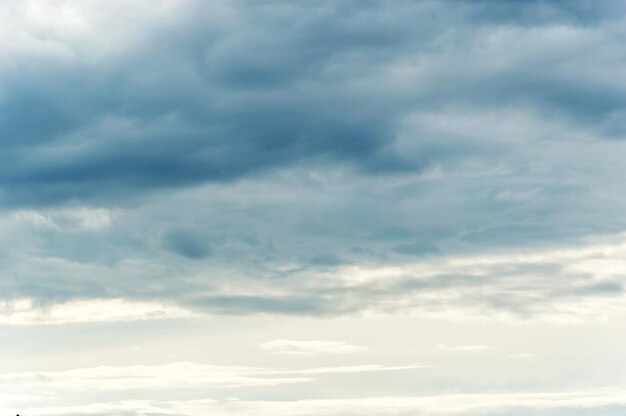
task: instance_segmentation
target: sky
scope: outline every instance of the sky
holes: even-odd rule
[[[626,48],[626,4],[611,0],[0,0],[0,413],[30,416],[610,416],[626,414]]]

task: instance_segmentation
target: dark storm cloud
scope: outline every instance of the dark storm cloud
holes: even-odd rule
[[[322,2],[239,1],[229,4],[227,16],[218,22],[211,18],[213,5],[190,1],[181,13],[164,21],[144,22],[137,16],[141,38],[118,51],[89,49],[82,38],[49,38],[69,50],[72,59],[27,54],[0,72],[4,92],[0,110],[4,154],[0,177],[3,204],[44,204],[74,200],[96,200],[101,203],[160,188],[185,186],[206,181],[222,181],[308,161],[323,160],[351,165],[368,174],[416,171],[467,149],[480,150],[470,143],[431,143],[429,137],[413,137],[419,149],[409,154],[395,148],[400,120],[415,111],[453,106],[539,106],[551,114],[586,126],[603,121],[626,104],[624,88],[587,70],[572,71],[572,66],[584,66],[588,60],[580,53],[595,53],[597,59],[615,61],[614,52],[621,56],[621,34],[601,30],[602,20],[611,18],[610,4],[594,7],[586,2],[418,2],[414,1]],[[396,79],[403,72],[416,72],[399,86]],[[599,45],[607,50],[594,50]]]
[[[31,198],[89,198],[122,189],[140,190],[166,186],[182,186],[207,180],[228,180],[261,169],[287,165],[306,158],[319,157],[358,162],[365,167],[395,169],[397,165],[405,166],[398,156],[383,152],[392,136],[390,123],[393,116],[370,100],[360,103],[353,101],[353,94],[342,87],[342,80],[325,79],[334,55],[364,48],[373,50],[392,46],[396,39],[383,28],[381,34],[369,33],[365,22],[357,23],[357,33],[342,28],[339,21],[350,16],[348,11],[331,10],[329,16],[307,17],[307,13],[319,13],[314,8],[289,6],[286,14],[281,10],[288,5],[270,3],[250,4],[235,4],[236,18],[216,30],[204,29],[203,5],[192,6],[198,14],[188,14],[174,22],[175,28],[145,27],[147,40],[140,50],[130,50],[108,61],[92,63],[89,52],[73,61],[57,63],[50,69],[46,62],[18,62],[17,68],[2,72],[2,80],[9,92],[1,104],[4,144],[9,155],[0,174],[3,186],[19,200],[26,187],[34,187]]]
[[[166,233],[163,239],[163,244],[165,248],[173,251],[182,256],[193,259],[199,259],[207,257],[210,253],[211,249],[209,244],[204,236],[192,230],[178,229],[172,229]]]
[[[3,299],[29,298],[42,305],[75,299],[116,298],[168,301],[203,312],[242,314],[257,312],[302,315],[336,315],[371,310],[380,311],[468,309],[531,316],[570,303],[619,298],[624,283],[614,275],[569,270],[562,262],[540,261],[482,270],[477,280],[473,270],[446,270],[445,259],[532,247],[548,251],[582,243],[595,234],[617,234],[625,229],[624,124],[626,98],[623,8],[622,2],[556,1],[210,1],[65,3],[72,13],[49,9],[36,20],[15,1],[0,7],[10,17],[0,29],[0,186],[0,274]],[[344,286],[332,276],[356,266],[377,272],[387,266],[407,267],[434,261],[439,269],[424,276],[405,269],[397,279]],[[520,287],[540,275],[531,291]],[[73,13],[85,21],[62,20]]]

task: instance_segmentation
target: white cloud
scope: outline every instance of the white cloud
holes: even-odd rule
[[[324,275],[318,282],[326,287],[340,286],[355,291],[362,290],[385,301],[360,306],[373,314],[393,314],[442,317],[456,320],[477,319],[536,319],[557,322],[571,322],[586,319],[604,319],[624,312],[624,286],[626,282],[626,236],[622,234],[615,236],[589,239],[586,244],[498,252],[491,254],[434,256],[418,262],[388,266],[362,265],[341,267]]]
[[[29,409],[28,414],[33,416],[80,415],[127,415],[136,416],[150,414],[185,416],[298,416],[343,416],[349,414],[356,414],[366,416],[428,416],[432,415],[453,416],[473,416],[515,414],[550,415],[600,415],[610,406],[622,410],[626,409],[626,394],[620,389],[602,389],[544,393],[534,393],[451,394],[417,397],[383,397],[319,400],[273,401],[217,400],[163,401],[128,401],[105,403],[98,403],[86,406]]]
[[[421,364],[413,364],[401,366],[369,365],[361,365],[338,367],[326,367],[298,369],[284,369],[238,366],[215,366],[190,362],[180,362],[165,365],[106,366],[57,371],[14,373],[0,375],[0,385],[13,388],[23,388],[32,393],[40,389],[44,391],[61,391],[72,390],[96,392],[101,391],[154,390],[209,388],[236,388],[256,386],[276,386],[284,384],[308,382],[318,380],[316,376],[353,373],[362,373],[386,371],[398,371],[425,368]]]
[[[194,313],[179,307],[154,302],[138,301],[130,301],[122,299],[110,299],[80,300],[46,306],[37,305],[30,299],[17,299],[8,301],[0,302],[0,324],[11,325],[30,325],[53,324],[124,321],[192,317]]]
[[[142,390],[161,390],[183,388],[187,389],[200,388],[237,388],[251,386],[273,386],[281,384],[313,381],[311,377],[279,376],[283,373],[261,368],[213,366],[187,362],[181,362],[166,365],[144,366],[139,365],[116,367],[107,366],[51,372],[16,373],[0,375],[0,383],[7,386],[20,386],[32,391],[37,389],[54,390],[75,390],[95,392],[100,391],[121,391],[137,389]]]
[[[508,359],[517,360],[521,360],[530,361],[534,359],[535,355],[530,353],[520,353],[516,354],[512,354],[507,356]]]
[[[110,226],[114,219],[114,214],[110,209],[96,208],[89,208],[84,207],[65,211],[65,215],[76,222],[80,228],[87,230],[100,230]]]
[[[494,347],[483,345],[457,345],[453,346],[445,345],[438,345],[438,348],[442,350],[448,351],[471,352],[481,352],[490,350]]]
[[[345,342],[335,341],[298,341],[281,339],[261,343],[259,346],[264,351],[282,354],[301,355],[336,354],[346,354],[366,351],[370,348],[362,346],[352,345]]]
[[[16,221],[30,224],[37,227],[51,228],[55,228],[58,226],[54,221],[49,215],[45,215],[41,213],[34,210],[22,210],[14,213],[14,217]]]
[[[0,42],[0,58],[17,57],[22,59],[26,57],[71,60],[81,57],[93,58],[113,55],[139,43],[145,31],[149,31],[160,23],[175,20],[185,9],[188,4],[187,0],[157,0],[148,2],[143,0],[129,2],[96,0],[88,2],[69,0],[48,1],[36,0],[8,0],[0,3],[0,39],[7,39],[6,34],[12,33],[14,42]]]
[[[299,371],[294,371],[295,373],[302,374],[324,374],[359,373],[368,372],[391,371],[407,370],[416,369],[427,368],[428,366],[416,363],[412,364],[399,366],[369,365],[362,365],[338,367],[327,367],[317,368]]]
[[[33,210],[18,210],[13,214],[13,218],[19,223],[26,223],[39,228],[46,228],[69,231],[97,231],[104,230],[112,224],[115,218],[115,213],[112,209],[87,207],[72,207],[74,208],[50,209],[41,211]]]

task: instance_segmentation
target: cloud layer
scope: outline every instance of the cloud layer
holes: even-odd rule
[[[625,413],[623,353],[626,294],[626,128],[626,8],[622,1],[558,0],[335,0],[1,0],[0,5],[0,322],[3,351],[0,355],[0,413],[32,415],[204,416],[483,415],[607,416]]]
[[[280,339],[262,343],[258,346],[263,350],[269,352],[282,354],[301,355],[334,354],[344,354],[367,351],[369,348],[361,346],[352,345],[345,342],[335,341],[300,341]]]
[[[308,400],[287,402],[241,401],[237,400],[221,401],[205,400],[164,402],[154,401],[127,401],[115,403],[96,403],[86,406],[62,407],[43,409],[33,409],[32,414],[37,416],[58,415],[101,415],[114,414],[134,416],[149,414],[167,416],[200,416],[208,413],[217,416],[244,415],[259,415],[338,416],[347,414],[396,416],[423,415],[440,415],[444,416],[461,415],[518,415],[531,414],[544,416],[589,416],[598,414],[609,415],[617,415],[624,411],[626,400],[623,394],[614,389],[592,391],[574,391],[551,393],[506,393],[461,395],[446,395],[426,397],[385,397],[337,400]]]
[[[599,235],[618,241],[624,229],[624,111],[624,8],[620,2],[553,1],[505,2],[373,1],[369,2],[197,1],[82,1],[5,1],[0,7],[1,34],[0,51],[0,127],[3,136],[0,166],[1,296],[8,303],[26,300],[43,309],[68,302],[116,300],[168,304],[194,313],[328,315],[363,313],[465,313],[531,316],[607,312],[623,292],[620,276],[605,269],[590,269],[582,263],[596,261],[600,253],[567,264],[547,257],[563,248],[592,244]],[[515,261],[528,247],[547,253],[545,259]],[[496,252],[512,264],[483,262]],[[452,266],[466,256],[473,259],[463,266]],[[377,277],[355,284],[364,275]]]

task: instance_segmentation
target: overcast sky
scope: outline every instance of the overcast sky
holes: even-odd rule
[[[606,416],[626,413],[626,4],[615,0],[0,0],[0,413],[30,416],[432,416]]]

